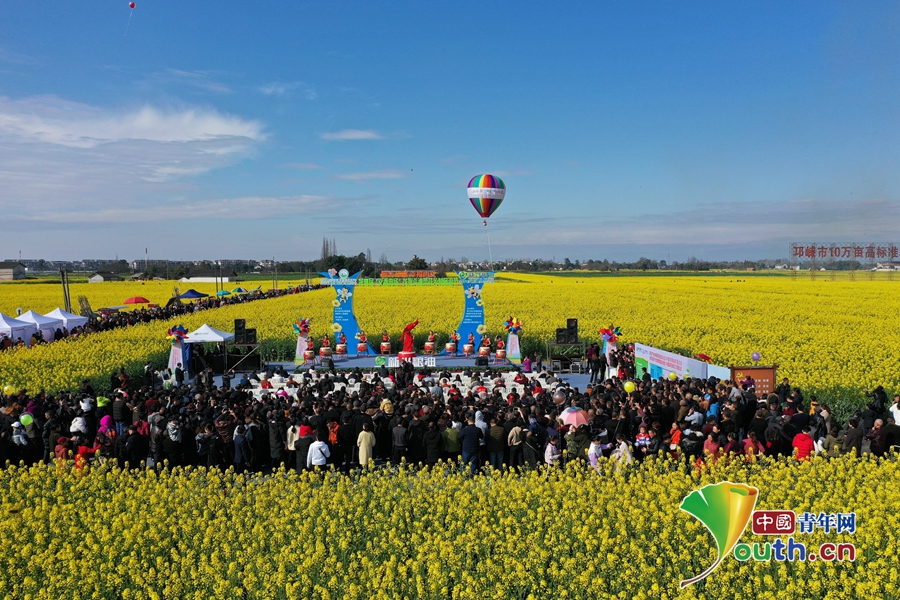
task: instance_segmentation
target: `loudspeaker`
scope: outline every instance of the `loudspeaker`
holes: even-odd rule
[[[246,343],[245,340],[246,323],[245,319],[235,319],[234,322],[235,344],[242,344]]]
[[[257,332],[256,328],[245,329],[244,334],[245,344],[257,344]]]
[[[568,318],[567,321],[567,331],[568,343],[578,343],[578,320],[574,318]]]
[[[321,361],[322,366],[326,369],[331,370],[335,369],[334,368],[334,362],[332,358],[323,358]]]
[[[475,358],[475,366],[478,367],[488,367],[489,365],[489,361],[488,357],[484,356],[480,356]]]
[[[556,331],[556,343],[561,344],[568,343],[568,330],[565,328],[558,328]]]

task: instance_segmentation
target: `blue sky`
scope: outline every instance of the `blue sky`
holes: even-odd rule
[[[465,185],[476,173],[491,172],[506,180],[508,197],[489,222],[493,258],[633,259],[637,257],[731,259],[787,256],[790,241],[900,242],[900,3],[453,2],[187,2],[140,0],[132,14],[126,1],[105,1],[0,4],[0,91],[0,257],[88,258],[113,256],[169,258],[317,258],[323,236],[336,239],[338,252],[404,260],[412,256],[487,259],[486,231],[466,198]]]

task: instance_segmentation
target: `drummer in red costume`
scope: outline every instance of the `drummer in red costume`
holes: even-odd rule
[[[330,339],[328,335],[324,335],[322,339],[322,347],[330,347]]]
[[[491,346],[491,341],[488,335],[483,335],[481,341],[481,346],[484,347],[490,348]]]
[[[367,343],[367,336],[364,331],[360,330],[358,335],[357,337],[360,343]]]
[[[474,334],[470,332],[468,336],[468,341],[467,343],[474,346],[475,343],[475,339]]]
[[[346,345],[347,341],[346,336],[342,331],[340,334],[338,343],[341,344]]]
[[[495,345],[497,350],[501,350],[505,348],[505,344],[501,336],[499,335],[498,335],[495,340]]]

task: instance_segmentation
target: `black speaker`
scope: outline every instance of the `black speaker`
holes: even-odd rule
[[[565,328],[558,328],[556,331],[556,343],[561,344],[568,343],[568,330]]]
[[[244,331],[245,344],[257,344],[257,332],[256,328],[249,328]]]
[[[332,370],[334,369],[334,362],[332,358],[323,358],[321,362],[322,365],[325,369]]]
[[[235,336],[234,343],[237,344],[242,344],[246,343],[245,340],[246,323],[245,319],[234,319],[234,332]]]
[[[489,361],[488,357],[484,356],[480,356],[475,358],[475,366],[478,367],[488,367],[489,365]]]
[[[567,321],[567,325],[568,343],[578,343],[578,320],[574,318],[568,318]]]

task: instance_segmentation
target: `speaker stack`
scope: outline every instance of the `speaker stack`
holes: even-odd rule
[[[570,344],[578,343],[578,319],[574,318],[568,318],[567,321],[567,343],[572,343]]]
[[[257,344],[257,328],[249,328],[245,330],[244,334],[245,341],[244,343],[248,345]]]
[[[568,337],[568,332],[567,328],[557,328],[556,333],[556,344],[563,344],[567,343]]]
[[[235,344],[245,344],[246,327],[246,323],[245,319],[235,319],[234,324]]]

